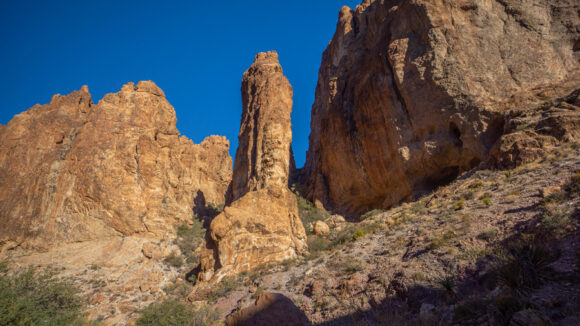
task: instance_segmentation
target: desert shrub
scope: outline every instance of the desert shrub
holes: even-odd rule
[[[347,261],[344,266],[344,271],[349,274],[353,274],[357,272],[362,271],[364,268],[362,264],[360,262],[356,261]]]
[[[483,197],[481,197],[481,199],[484,205],[486,206],[490,206],[491,204],[491,194],[489,193],[485,193]]]
[[[308,236],[307,241],[308,247],[310,252],[309,259],[313,259],[317,257],[323,252],[330,249],[333,245],[333,243],[327,239],[324,238],[316,235],[312,235]]]
[[[163,289],[165,293],[171,296],[179,298],[184,298],[188,296],[191,292],[192,286],[188,283],[185,282],[181,283],[174,283],[167,286]]]
[[[177,231],[177,235],[174,242],[179,248],[187,263],[190,264],[195,264],[199,262],[199,257],[195,254],[195,250],[201,245],[204,239],[206,233],[206,229],[203,226],[202,222],[195,216],[192,219],[192,226],[186,225],[179,226]]]
[[[360,230],[356,230],[353,234],[352,238],[354,239],[352,240],[356,240],[366,235],[366,232],[364,230],[358,229]]]
[[[138,312],[142,315],[135,323],[136,326],[194,326],[211,325],[215,324],[219,316],[216,311],[205,305],[196,309],[182,302],[174,300],[169,300],[159,303],[154,303]]]
[[[477,235],[477,238],[482,240],[489,241],[490,241],[496,238],[498,231],[495,229],[489,229],[485,231],[484,231]]]
[[[378,214],[382,213],[383,211],[379,209],[374,209],[372,210],[367,212],[360,216],[359,219],[360,221],[365,220],[369,218]]]
[[[511,171],[505,171],[504,174],[507,179],[509,179],[511,176]]]
[[[227,277],[229,278],[224,278],[215,288],[211,294],[209,300],[211,302],[215,302],[217,299],[225,296],[236,289],[239,285],[238,279],[235,277]]]
[[[457,200],[453,205],[453,209],[456,210],[462,210],[464,207],[464,201],[462,200]]]
[[[183,266],[184,261],[183,256],[180,255],[175,252],[171,252],[171,254],[165,257],[163,261],[164,261],[164,263],[168,265],[177,268],[181,268],[179,267]]]
[[[84,306],[81,299],[78,295],[79,291],[68,281],[57,278],[56,272],[50,269],[40,272],[33,268],[29,268],[21,271],[12,271],[4,264],[0,264],[0,325],[84,325],[88,323],[81,312]]]
[[[455,293],[456,283],[456,282],[453,276],[448,276],[439,280],[438,283],[446,292],[447,294],[452,295]]]
[[[430,244],[429,247],[431,250],[439,248],[447,244],[448,241],[455,237],[455,233],[453,232],[454,231],[448,230],[440,236],[433,239]]]
[[[298,204],[298,208],[299,216],[304,226],[306,226],[314,223],[314,222],[323,220],[330,214],[323,209],[318,208],[311,202],[305,198],[301,196],[298,192],[295,192]],[[311,230],[307,229],[307,233],[312,234]]]
[[[526,293],[531,289],[537,288],[541,285],[549,278],[551,271],[548,265],[553,261],[553,257],[543,245],[530,242],[522,244],[515,244],[508,254],[496,257],[496,262],[493,270],[499,283],[520,295]]]

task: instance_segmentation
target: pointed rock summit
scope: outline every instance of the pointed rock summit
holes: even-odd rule
[[[291,126],[292,88],[279,65],[277,52],[258,53],[252,66],[244,73],[242,83],[242,95],[243,109],[231,191],[228,205],[223,212],[212,221],[206,250],[202,254],[202,264],[199,278],[203,281],[218,281],[225,276],[254,268],[262,264],[282,261],[294,257],[306,251],[306,235],[298,214],[296,197],[288,188],[288,180],[292,161],[291,148],[292,137]]]

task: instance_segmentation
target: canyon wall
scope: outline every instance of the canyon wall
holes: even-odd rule
[[[348,215],[356,215],[374,208],[384,208],[429,191],[453,179],[463,172],[480,165],[504,130],[506,102],[516,93],[563,81],[578,73],[580,55],[579,2],[572,0],[535,0],[526,2],[511,0],[447,0],[425,1],[366,0],[352,11],[348,6],[341,9],[335,35],[323,55],[312,113],[310,143],[303,175],[308,197],[329,209]]]
[[[93,104],[87,86],[66,96],[55,95],[48,105],[37,105],[13,118],[6,126],[0,126],[0,233],[0,247],[46,249],[65,243],[86,241],[113,236],[137,235],[160,238],[172,237],[177,225],[190,223],[196,204],[223,204],[231,176],[232,159],[228,153],[229,141],[221,136],[210,136],[198,145],[178,133],[175,112],[162,91],[151,81],[143,81],[135,85],[131,83],[123,86],[120,92],[106,95],[97,105]]]

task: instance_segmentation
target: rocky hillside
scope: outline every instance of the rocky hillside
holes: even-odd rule
[[[580,321],[580,143],[572,143],[547,149],[541,158],[509,170],[493,170],[479,169],[463,174],[454,182],[418,199],[384,211],[375,209],[362,217],[363,221],[355,223],[347,222],[301,200],[301,215],[319,222],[308,224],[310,255],[278,264],[264,266],[225,281],[210,295],[202,299],[221,311],[224,317],[234,310],[228,321],[230,326],[248,320],[266,326],[269,321],[284,322],[286,314],[295,310],[287,304],[278,304],[278,309],[270,308],[262,301],[271,303],[270,292],[279,293],[290,299],[315,325],[577,325]],[[327,224],[326,233],[313,226],[322,223]]]
[[[6,250],[19,247],[45,250],[64,243],[79,242],[117,236],[139,235],[158,239],[172,237],[178,225],[190,223],[194,208],[200,209],[209,204],[222,205],[231,177],[232,160],[228,153],[229,142],[222,136],[210,136],[198,146],[177,131],[175,112],[162,91],[152,81],[125,84],[119,93],[105,95],[97,105],[93,104],[87,86],[66,96],[55,95],[49,104],[36,106],[14,117],[7,126],[0,126],[0,230],[0,248]]]
[[[484,161],[503,131],[509,104],[513,95],[551,84],[556,84],[578,74],[580,56],[579,3],[573,0],[493,1],[393,1],[366,0],[353,10],[347,7],[342,8],[334,37],[323,55],[312,113],[310,143],[304,173],[310,199],[331,210],[349,215],[357,215],[374,208],[383,208],[431,191],[439,185],[445,184]]]

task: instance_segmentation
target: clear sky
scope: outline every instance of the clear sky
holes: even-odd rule
[[[293,146],[298,168],[303,165],[308,144],[310,114],[322,54],[335,30],[339,9],[344,5],[354,8],[361,0],[175,1],[147,0],[43,1],[1,0],[0,5],[0,42],[2,49],[0,64],[0,124],[6,124],[15,115],[38,103],[47,104],[54,93],[67,94],[87,84],[95,103],[107,93],[116,92],[128,81],[153,80],[163,91],[176,110],[180,132],[198,143],[211,134],[225,135],[230,141],[230,153],[235,156],[241,111],[241,98],[240,91],[242,74],[251,64],[256,53],[262,51],[277,50],[283,69],[294,89],[293,128]]]

